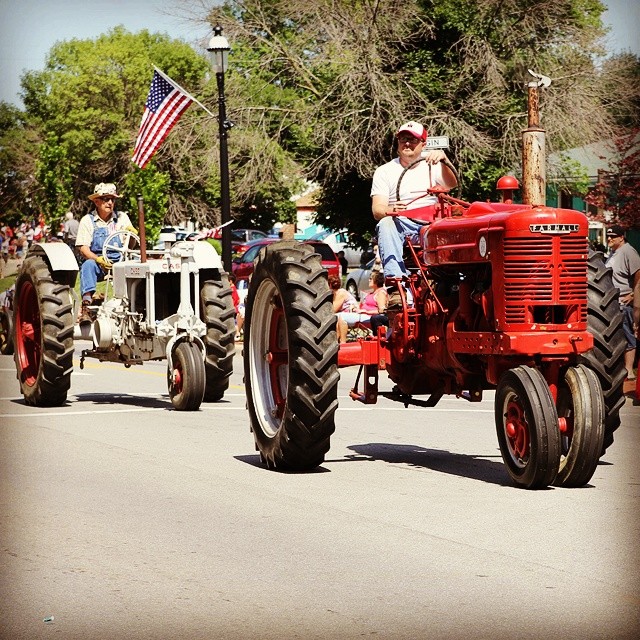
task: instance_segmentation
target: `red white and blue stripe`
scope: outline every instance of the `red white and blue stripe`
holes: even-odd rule
[[[150,90],[145,104],[145,108],[135,146],[132,158],[133,162],[142,169],[147,165],[153,155],[164,141],[181,116],[194,100],[180,87],[156,69],[154,73]]]

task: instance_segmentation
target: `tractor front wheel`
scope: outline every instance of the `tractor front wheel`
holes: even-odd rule
[[[309,245],[293,242],[278,242],[264,248],[258,256],[247,299],[244,347],[244,372],[249,414],[257,450],[268,467],[300,471],[313,469],[323,462],[330,445],[330,437],[335,429],[334,415],[337,407],[337,390],[338,382],[336,321],[326,274],[319,257]]]
[[[14,358],[22,394],[27,404],[37,406],[60,406],[66,401],[72,373],[74,346],[73,339],[75,322],[71,290],[68,285],[55,282],[47,264],[40,256],[33,255],[26,258],[16,281],[14,304]]]
[[[499,381],[495,398],[495,415],[498,440],[503,459],[510,477],[516,485],[531,489],[543,488],[553,483],[558,471],[560,456],[560,436],[556,408],[547,383],[541,373],[536,369],[523,365],[507,371]]]
[[[558,391],[557,412],[562,424],[560,439],[561,443],[561,457],[558,475],[553,483],[558,486],[577,487],[587,484],[595,472],[602,450],[604,435],[604,404],[601,386],[595,373],[582,365],[568,369]]]
[[[168,371],[168,385],[170,398],[173,405],[177,410],[186,411],[195,411],[199,409],[204,395],[205,381],[205,369],[201,351],[195,343],[183,341],[178,344],[173,353],[172,364]]]

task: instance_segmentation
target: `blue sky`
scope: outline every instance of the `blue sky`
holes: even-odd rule
[[[38,70],[43,68],[46,55],[56,41],[74,38],[93,38],[121,23],[129,31],[135,32],[145,28],[153,32],[163,32],[192,43],[212,35],[205,24],[197,25],[184,17],[185,5],[195,14],[205,5],[211,5],[216,0],[191,0],[183,5],[177,0],[0,0],[0,99],[21,106],[19,95],[21,74],[26,70]],[[607,0],[603,3],[610,8],[604,15],[604,21],[613,27],[608,39],[608,48],[613,52],[628,50],[640,55],[640,2],[636,0]]]
[[[0,99],[21,106],[18,94],[20,87],[20,77],[25,70],[38,70],[43,68],[46,56],[53,45],[61,40],[94,38],[120,24],[133,33],[147,28],[150,32],[160,32],[193,43],[210,36],[211,32],[205,23],[196,24],[187,17],[175,17],[186,15],[179,0],[0,0]],[[213,5],[215,0],[198,1],[190,0],[186,5],[193,14],[199,10],[203,16],[202,4]]]

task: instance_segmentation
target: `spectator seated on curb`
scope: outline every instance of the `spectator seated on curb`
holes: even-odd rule
[[[348,291],[339,288],[339,279],[334,276],[328,280],[334,294],[334,310],[338,318],[338,338],[340,342],[347,342],[349,331],[354,329],[363,330],[368,333],[372,328],[372,317],[376,317],[377,322],[382,319],[377,317],[384,315],[387,306],[388,298],[384,283],[384,275],[380,272],[372,272],[369,282],[372,289],[365,297],[359,306],[354,305],[355,299]],[[361,337],[361,333],[354,338]],[[338,284],[334,283],[337,278]]]

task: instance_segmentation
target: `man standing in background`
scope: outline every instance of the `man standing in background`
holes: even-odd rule
[[[619,304],[623,315],[623,325],[625,336],[627,340],[627,349],[625,353],[625,366],[628,372],[627,379],[632,381],[636,378],[633,368],[636,346],[636,335],[640,321],[640,257],[638,253],[625,239],[625,231],[622,226],[615,224],[609,227],[606,232],[607,240],[611,252],[606,262],[606,266],[610,267],[613,272],[612,277],[614,286],[620,290]]]
[[[72,212],[68,211],[65,217],[65,221],[63,225],[63,240],[72,250],[78,261],[79,255],[76,246],[76,242],[79,223],[74,217]]]

